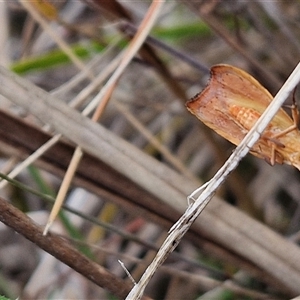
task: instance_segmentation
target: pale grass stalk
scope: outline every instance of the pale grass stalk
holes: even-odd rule
[[[123,56],[119,55],[118,56],[114,58],[106,68],[96,77],[94,79],[88,86],[78,93],[78,95],[73,99],[72,100],[70,104],[70,107],[76,107],[81,104],[81,102],[85,99],[92,93],[99,88],[99,87],[109,76],[117,67],[119,64],[122,57]],[[101,99],[101,98],[96,96],[95,98],[90,101],[90,102],[82,112],[82,115],[86,116],[95,109]]]
[[[160,153],[164,155],[165,159],[171,164],[180,172],[185,176],[190,179],[195,180],[195,177],[192,172],[188,170],[181,160],[177,159],[177,157],[170,152],[168,148],[163,145],[152,133],[150,130],[149,130],[136,118],[134,116],[125,105],[124,105],[119,102],[115,102],[114,104],[118,111],[121,112],[128,122],[144,136],[150,144],[160,151]]]
[[[142,296],[147,285],[160,265],[165,261],[168,256],[177,246],[182,238],[199,215],[211,200],[219,186],[224,182],[227,177],[237,166],[240,161],[250,150],[260,137],[262,133],[281,107],[284,102],[300,81],[300,63],[299,63],[273,100],[261,116],[229,158],[210,181],[203,186],[195,190],[187,199],[191,199],[195,194],[200,192],[200,194],[194,203],[190,204],[185,212],[179,220],[172,226],[166,239],[152,262],[146,270],[138,283],[136,284],[128,295],[126,299],[131,300],[141,299]]]
[[[118,67],[113,74],[104,87],[102,91],[103,97],[99,99],[99,104],[96,110],[93,115],[92,120],[96,121],[99,119],[103,112],[120,77],[133,58],[139,50],[143,44],[155,22],[161,10],[164,1],[153,1],[150,6],[143,20],[140,25],[138,30],[136,34],[129,44],[127,48],[124,50],[122,59]],[[66,185],[70,185],[72,179],[82,156],[82,152],[80,147],[78,146],[75,151],[72,157],[70,164],[64,177],[59,191],[55,202],[50,215],[43,234],[46,235],[51,226],[55,219],[58,213],[66,195],[68,189]]]
[[[107,104],[110,98],[113,89],[122,74],[141,47],[146,39],[158,16],[165,1],[164,0],[158,1],[153,0],[151,4],[135,35],[128,46],[124,51],[124,55],[121,61],[119,66],[111,77],[108,81],[105,87],[105,93],[96,111],[95,110],[94,118],[98,119],[101,115],[103,110]]]
[[[80,92],[77,95],[70,103],[70,107],[78,107],[84,99],[85,99],[94,91],[99,88],[100,84],[110,76],[117,67],[121,59],[121,55],[116,56],[112,61],[108,56],[111,54],[113,49],[118,46],[118,44],[121,40],[121,38],[117,38],[110,42],[110,43],[101,54],[95,57],[88,63],[86,67],[89,72],[93,72],[95,75],[94,68],[102,62],[105,58],[111,62],[106,66],[104,68],[99,75],[91,81],[87,87],[86,87]],[[58,97],[65,92],[70,90],[77,86],[85,79],[87,78],[86,73],[81,72],[76,74],[72,79],[65,83],[60,86],[50,93]],[[97,103],[93,105],[96,107]]]
[[[53,96],[61,97],[63,95],[67,93],[73,89],[79,86],[83,80],[87,79],[86,73],[80,72],[76,74],[71,78],[71,79],[65,82],[50,92]],[[105,53],[100,53],[102,54],[97,54],[86,66],[87,70],[88,70],[94,74],[94,70],[100,63],[103,59],[104,56],[105,58]],[[74,101],[74,99],[78,98],[80,93],[78,93],[75,98],[73,98],[70,102],[70,106],[73,107],[77,107],[82,103],[80,102],[77,105],[77,101]],[[94,80],[93,79],[84,89],[84,90],[94,82]],[[84,97],[82,98],[84,99],[88,96]]]
[[[46,235],[57,215],[58,214],[61,207],[65,198],[65,196],[68,190],[73,178],[76,171],[79,163],[83,154],[83,153],[80,147],[76,147],[76,148],[65,175],[59,190],[53,207],[49,216],[48,221],[43,232],[43,235]]]
[[[31,155],[14,168],[8,175],[10,178],[14,178],[19,174],[27,167],[30,165],[54,145],[58,142],[62,135],[61,134],[57,134],[45,143],[39,148]],[[4,188],[8,183],[8,181],[2,180],[0,183],[0,189]]]

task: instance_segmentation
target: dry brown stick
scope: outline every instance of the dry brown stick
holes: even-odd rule
[[[123,299],[130,290],[130,286],[122,280],[106,270],[106,269],[87,258],[73,247],[65,240],[63,238],[53,234],[48,234],[47,236],[43,236],[41,227],[37,225],[25,214],[0,197],[0,221],[16,231],[27,239],[35,243],[39,247],[55,257],[85,277],[99,286],[105,288],[119,298]]]

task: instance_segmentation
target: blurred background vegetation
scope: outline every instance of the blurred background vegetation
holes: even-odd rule
[[[300,1],[177,1],[165,2],[153,28],[144,45],[123,73],[99,122],[104,127],[169,168],[173,169],[188,180],[204,182],[211,178],[232,152],[234,146],[211,131],[187,112],[184,103],[203,89],[208,80],[210,66],[221,63],[231,64],[240,67],[255,76],[274,96],[299,61],[300,45]],[[31,1],[33,9],[38,12],[47,27],[36,21],[20,1],[0,1],[0,64],[56,96],[65,103],[70,103],[103,71],[103,81],[95,84],[95,88],[74,105],[81,112],[105,84],[112,72],[106,70],[127,46],[149,8],[151,1],[54,1]],[[168,230],[181,214],[171,205],[161,204],[157,198],[142,188],[131,185],[130,180],[91,156],[85,156],[66,198],[66,204],[82,215],[78,216],[64,210],[54,224],[53,231],[64,237],[80,251],[118,277],[129,280],[117,260],[123,261],[133,277],[138,280],[166,236]],[[288,299],[293,293],[269,274],[256,271],[260,268],[220,242],[201,235],[201,230],[195,235],[187,236],[154,277],[146,291],[147,295],[156,299]],[[1,223],[0,230],[0,294],[10,298],[37,299],[114,299],[113,291],[108,292],[105,286],[98,287]],[[249,154],[218,191],[218,197],[296,244],[299,242],[300,216],[300,172],[291,166],[271,166]],[[17,175],[16,182],[1,187],[0,195],[39,224],[45,225],[52,205],[41,195],[56,195],[71,156],[73,144],[65,137],[65,144],[46,157],[42,157]],[[47,140],[48,134],[54,134],[53,130],[22,108],[1,96],[0,168],[2,174],[8,174],[36,148]],[[57,41],[49,34],[49,30],[55,34],[94,76],[88,76]],[[35,195],[24,187],[40,192]],[[11,123],[3,123],[5,114]]]

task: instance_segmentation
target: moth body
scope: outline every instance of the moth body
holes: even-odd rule
[[[229,111],[233,118],[242,126],[247,130],[249,131],[252,128],[259,118],[261,114],[257,111],[255,109],[243,107],[235,105],[231,105],[233,106],[229,108]]]

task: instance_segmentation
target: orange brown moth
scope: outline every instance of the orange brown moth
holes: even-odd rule
[[[241,69],[228,65],[214,65],[211,69],[210,81],[203,91],[186,103],[187,109],[205,124],[233,144],[238,145],[253,126],[273,99],[272,95],[255,79],[250,75]],[[285,163],[293,166],[300,170],[300,132],[297,127],[298,119],[298,110],[294,104],[292,110],[293,119],[281,108],[269,124],[258,141],[252,148],[250,152],[254,155],[264,159],[272,165]]]

